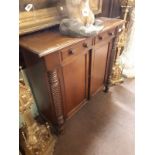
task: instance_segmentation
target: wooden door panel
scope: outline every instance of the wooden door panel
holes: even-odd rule
[[[63,74],[64,80],[65,94],[66,98],[65,109],[65,115],[66,115],[70,112],[83,101],[85,100],[87,96],[86,94],[87,80],[86,81],[87,75],[87,64],[88,59],[87,58],[87,54],[82,54],[78,56],[77,57],[75,60],[63,66]]]
[[[93,67],[92,72],[91,89],[91,94],[93,94],[99,89],[103,86],[105,71],[106,67],[106,63],[108,50],[108,44],[109,43],[105,44],[100,48],[96,49],[93,53],[93,62],[92,60],[93,64],[92,63]]]

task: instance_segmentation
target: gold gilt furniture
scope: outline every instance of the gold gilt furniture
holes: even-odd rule
[[[59,32],[58,27],[55,27],[26,35],[20,37],[20,54],[24,60],[24,64],[26,68],[26,74],[30,83],[40,114],[53,124],[58,131],[62,131],[64,122],[68,119],[86,103],[94,95],[99,91],[102,90],[108,91],[109,85],[109,76],[111,72],[112,67],[116,52],[117,39],[119,35],[119,30],[122,26],[124,22],[123,20],[106,18],[101,17],[100,19],[103,20],[104,28],[102,32],[96,36],[88,38],[73,38],[61,35]]]
[[[50,127],[46,121],[46,125],[40,124],[33,118],[31,111],[31,107],[33,102],[32,97],[32,95],[30,89],[26,85],[23,79],[20,79],[19,84],[19,107],[20,113],[23,119],[23,126],[21,130],[20,128],[22,136],[20,136],[20,144],[25,153],[25,155],[48,155],[52,153],[53,153],[55,144],[56,138],[51,134]],[[22,69],[21,72],[22,74]]]
[[[127,40],[131,27],[129,27],[130,19],[132,17],[130,17],[132,9],[133,9],[135,4],[135,0],[120,0],[120,2],[122,10],[122,18],[125,22],[122,27],[124,28],[120,30],[120,34],[121,33],[119,36],[117,45],[116,50],[117,54],[116,55],[115,62],[112,69],[112,73],[110,79],[110,83],[113,84],[117,84],[123,82],[124,80],[122,73],[123,71],[123,64],[121,64],[119,58],[127,43]]]

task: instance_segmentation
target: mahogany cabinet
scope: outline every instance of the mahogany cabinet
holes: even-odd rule
[[[36,32],[31,34],[20,37],[20,54],[24,62],[26,69],[26,73],[35,99],[40,113],[43,117],[53,124],[58,130],[62,130],[63,125],[65,120],[69,118],[85,104],[88,100],[93,95],[100,90],[104,88],[108,89],[109,83],[109,79],[111,72],[112,65],[114,60],[118,35],[118,29],[120,29],[124,21],[119,19],[99,18],[104,21],[104,27],[103,32],[95,36],[88,38],[73,38],[61,35],[57,28],[43,31]]]

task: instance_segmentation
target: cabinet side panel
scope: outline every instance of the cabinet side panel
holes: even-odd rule
[[[42,59],[39,58],[35,55],[26,51],[23,51],[23,54],[26,67],[26,74],[28,78],[30,85],[31,88],[37,105],[39,111],[42,116],[46,119],[52,123],[56,123],[56,121],[54,109],[52,106],[52,102],[50,99],[49,93],[47,87],[47,80],[46,76],[47,76],[46,70]]]

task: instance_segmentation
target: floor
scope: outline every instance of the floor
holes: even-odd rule
[[[95,96],[76,114],[68,121],[66,122],[65,127],[65,131],[63,135],[59,136],[55,149],[54,155],[134,155],[134,99],[135,95],[134,88],[134,79],[127,80],[122,84],[117,86],[111,87],[109,93],[105,93],[101,92]]]

